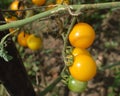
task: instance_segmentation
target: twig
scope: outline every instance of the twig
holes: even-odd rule
[[[56,86],[56,84],[58,84],[62,79],[62,77],[60,75],[54,82],[49,85],[46,89],[39,93],[40,96],[44,96]]]
[[[99,68],[100,71],[103,71],[107,69],[115,67],[119,65],[120,65],[120,62],[116,62],[116,63],[109,65]]]
[[[66,49],[68,41],[68,38],[69,34],[73,27],[75,23],[76,19],[76,17],[73,17],[72,22],[67,32],[66,36],[63,36],[64,43],[63,48],[63,49],[62,53],[65,65],[67,65],[66,62],[67,62],[66,57]],[[75,13],[77,13],[81,10],[79,8]]]
[[[16,21],[6,24],[0,26],[0,31],[3,30],[11,28],[14,28],[19,27],[34,21],[41,18],[46,17],[53,14],[57,13],[61,11],[66,11],[67,10],[65,6],[66,5],[58,5],[58,6],[52,9],[38,14],[28,18],[21,20]],[[120,2],[111,2],[107,3],[103,3],[95,4],[90,4],[76,5],[69,5],[70,8],[74,10],[76,10],[80,8],[81,10],[90,9],[98,9],[113,8],[120,7]]]

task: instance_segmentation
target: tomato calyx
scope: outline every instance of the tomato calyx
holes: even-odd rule
[[[65,51],[65,61],[64,59],[66,66],[70,67],[68,66],[71,66],[74,60],[74,55],[73,57],[72,52],[73,48],[71,46],[67,46],[66,50]]]

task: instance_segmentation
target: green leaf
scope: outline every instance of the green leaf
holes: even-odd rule
[[[7,54],[9,53],[5,50],[4,45],[5,44],[0,44],[0,57],[1,57],[7,62],[13,59],[13,57]]]

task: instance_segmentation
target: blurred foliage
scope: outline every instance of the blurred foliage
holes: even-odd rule
[[[13,0],[0,0],[0,9],[7,9],[10,4]]]

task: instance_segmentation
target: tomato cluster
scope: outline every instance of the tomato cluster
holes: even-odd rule
[[[85,23],[81,22],[83,23],[79,23],[74,26],[69,35],[69,40],[71,45],[74,47],[72,51],[73,59],[73,63],[68,67],[70,74],[72,77],[68,83],[68,87],[71,91],[76,92],[80,92],[84,91],[87,85],[87,82],[93,78],[96,74],[97,70],[96,62],[95,61],[91,55],[88,51],[87,48],[91,46],[93,43],[95,39],[95,32],[93,28],[89,24]]]
[[[41,38],[34,35],[35,34],[30,34],[26,33],[23,31],[21,31],[18,35],[17,40],[18,42],[21,46],[30,48],[32,50],[37,50],[41,48],[42,46],[42,39]]]

